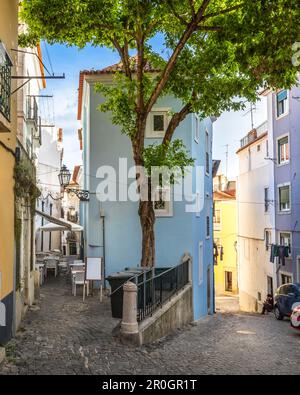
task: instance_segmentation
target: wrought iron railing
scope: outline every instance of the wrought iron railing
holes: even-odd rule
[[[163,271],[159,274],[150,276],[145,273],[143,281],[137,284],[138,289],[137,300],[137,317],[138,321],[141,321],[148,316],[150,316],[160,307],[181,289],[189,282],[189,261],[185,261],[179,265]]]
[[[10,106],[11,92],[11,70],[12,64],[7,54],[4,54],[2,46],[0,46],[0,113],[10,122],[11,104]]]

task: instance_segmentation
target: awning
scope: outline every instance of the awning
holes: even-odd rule
[[[67,230],[76,232],[80,232],[83,231],[83,227],[80,225],[63,220],[66,222],[64,225],[60,225],[52,223],[47,224],[42,226],[38,228],[38,230],[43,231],[49,231],[47,232],[54,231],[63,231]]]
[[[62,218],[59,219],[41,211],[36,209],[36,211],[35,209],[37,215],[41,216],[51,223],[47,224],[46,224],[40,227],[38,230],[45,231],[62,231],[66,230],[73,231],[83,231],[83,227],[80,225],[73,223]]]

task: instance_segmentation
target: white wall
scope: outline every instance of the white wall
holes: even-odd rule
[[[58,130],[55,128],[46,128],[42,130],[42,144],[39,150],[38,155],[37,174],[38,186],[41,190],[42,194],[38,201],[38,209],[42,212],[42,202],[44,202],[44,211],[50,215],[50,206],[52,203],[52,216],[59,218],[61,217],[61,200],[57,200],[61,195],[61,189],[59,183],[58,176],[61,166],[63,149],[61,143],[57,142]],[[61,237],[60,232],[51,232],[51,249],[61,249]],[[38,216],[36,225],[37,231],[36,236],[36,245],[37,251],[41,251],[41,233],[38,229],[42,224],[42,219]],[[43,251],[48,251],[49,247],[49,232],[44,232],[43,243]],[[46,222],[44,219],[44,225]]]
[[[239,159],[239,173],[237,187],[238,223],[239,275],[240,303],[241,309],[247,311],[255,311],[260,310],[260,303],[258,300],[258,293],[261,293],[262,303],[265,298],[267,293],[267,276],[274,277],[273,266],[269,261],[270,255],[270,249],[266,251],[265,234],[266,228],[272,232],[272,241],[275,237],[274,226],[274,195],[272,177],[272,172],[273,162],[267,159],[266,141],[268,137],[266,136],[238,153]],[[268,212],[265,212],[264,188],[269,187],[269,205]],[[269,142],[269,158],[272,154],[271,145]],[[276,287],[273,278],[273,286]],[[260,150],[257,149],[260,144]]]

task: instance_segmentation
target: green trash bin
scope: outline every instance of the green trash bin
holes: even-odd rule
[[[113,318],[118,318],[122,319],[123,305],[123,289],[122,285],[129,280],[132,279],[133,283],[135,281],[133,277],[137,274],[129,271],[122,272],[118,272],[114,273],[106,278],[110,285],[111,289],[111,309]]]

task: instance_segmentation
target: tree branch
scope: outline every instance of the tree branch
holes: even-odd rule
[[[203,18],[203,16],[211,0],[203,0],[202,4],[199,9],[193,20],[189,23],[181,37],[178,43],[166,65],[166,66],[161,75],[161,77],[153,91],[146,105],[146,115],[148,114],[153,106],[157,100],[160,94],[164,88],[168,80],[170,75],[174,68],[177,60],[183,49],[185,45]]]
[[[172,1],[168,0],[167,0],[167,4],[169,7],[173,15],[178,19],[185,25],[188,25],[188,21],[183,18],[176,10],[173,4],[172,5]]]
[[[165,133],[165,135],[163,139],[162,145],[167,145],[171,140],[173,136],[174,132],[177,127],[185,118],[192,110],[192,106],[190,101],[189,103],[184,106],[180,111],[181,112],[176,113],[173,115],[171,120]]]
[[[192,14],[193,17],[195,17],[195,13],[194,0],[189,0],[190,7]]]
[[[210,18],[226,14],[236,10],[242,7],[243,4],[242,3],[240,4],[232,7],[226,8],[228,9],[221,10],[217,12],[212,13],[204,15],[203,19],[204,21]]]
[[[198,26],[196,30],[201,31],[221,31],[222,29],[222,27],[220,26],[209,26],[201,25],[199,26]]]
[[[130,67],[129,55],[128,48],[128,44],[126,40],[123,48],[115,37],[111,40],[111,41],[117,50],[119,54],[123,64],[124,68],[125,74],[128,78],[132,79],[132,73]]]

